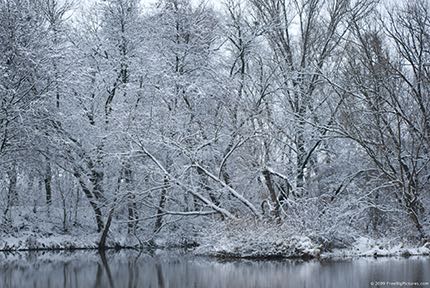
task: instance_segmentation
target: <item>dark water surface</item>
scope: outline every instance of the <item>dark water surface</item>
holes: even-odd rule
[[[127,251],[116,253],[111,252],[102,257],[95,252],[79,251],[75,252],[0,253],[0,287],[32,287],[36,288],[65,287],[131,287],[152,287],[156,288],[179,287],[217,288],[226,287],[242,288],[263,287],[271,288],[278,287],[298,288],[303,287],[426,287],[430,288],[430,257],[407,258],[360,259],[335,261],[312,261],[308,262],[296,261],[222,261],[210,258],[196,257],[185,253],[173,252],[162,252],[154,253]]]

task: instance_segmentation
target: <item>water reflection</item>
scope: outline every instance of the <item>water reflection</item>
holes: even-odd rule
[[[124,251],[117,253],[110,252],[102,256],[95,252],[79,251],[55,253],[50,252],[24,253],[0,253],[0,287],[32,287],[39,288],[62,287],[66,288],[85,287],[105,287],[118,288],[125,287],[129,288],[140,287],[168,288],[175,287],[206,287],[210,288],[233,287],[241,288],[262,287],[370,287],[370,282],[404,282],[415,283],[430,282],[430,259],[425,257],[413,258],[358,259],[354,260],[311,262],[289,261],[221,261],[205,258],[196,258],[184,253],[161,252],[152,254],[133,251]],[[430,287],[430,285],[424,285],[420,287]]]

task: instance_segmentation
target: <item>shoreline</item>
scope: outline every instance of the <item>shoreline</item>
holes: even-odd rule
[[[363,239],[357,241],[353,246],[342,249],[334,249],[331,251],[321,251],[319,246],[308,247],[301,242],[297,243],[305,247],[298,249],[295,244],[290,246],[288,251],[274,250],[265,253],[264,250],[255,249],[251,250],[245,245],[241,247],[242,251],[232,252],[238,247],[223,247],[224,249],[214,246],[210,247],[196,243],[192,245],[188,244],[166,245],[154,243],[154,245],[146,244],[147,245],[127,243],[124,239],[108,241],[108,245],[104,249],[100,249],[94,239],[93,235],[75,242],[70,237],[58,242],[58,238],[44,238],[36,240],[29,236],[24,242],[22,238],[10,238],[0,240],[0,253],[11,253],[52,252],[96,251],[101,252],[131,250],[140,251],[169,250],[184,250],[197,257],[206,257],[215,258],[221,260],[242,260],[265,261],[298,260],[305,261],[318,260],[318,261],[367,258],[385,258],[400,257],[404,258],[415,257],[430,257],[430,243],[421,246],[417,245],[404,245],[400,244],[388,246],[383,249],[374,245],[367,246],[363,246]],[[286,242],[292,240],[287,238]],[[84,244],[85,240],[89,241]]]

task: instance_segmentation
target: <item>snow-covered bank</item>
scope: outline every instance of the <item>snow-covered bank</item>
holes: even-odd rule
[[[322,253],[321,257],[327,258],[350,257],[377,257],[400,256],[408,257],[411,256],[418,256],[422,255],[426,256],[430,256],[430,242],[422,244],[420,243],[405,243],[398,241],[387,239],[373,239],[364,237],[360,237],[354,242],[352,246],[344,249],[337,249],[333,251],[329,251]]]
[[[398,238],[394,239],[389,237],[374,239],[368,235],[361,235],[353,230],[344,229],[340,232],[324,229],[319,230],[313,229],[301,230],[291,225],[279,224],[275,222],[251,219],[238,221],[210,221],[199,218],[193,221],[183,222],[179,225],[173,225],[167,226],[154,236],[152,229],[139,230],[136,235],[129,235],[124,226],[115,224],[111,227],[107,242],[107,248],[159,248],[163,249],[187,247],[192,249],[195,255],[213,256],[227,258],[257,258],[261,259],[280,258],[299,258],[303,259],[349,257],[430,255],[430,243],[425,244],[415,240]],[[14,215],[14,225],[5,232],[0,233],[0,251],[51,250],[97,249],[100,238],[100,233],[96,233],[91,225],[70,225],[70,229],[66,232],[61,230],[58,223],[50,223],[43,219],[35,218],[31,211]],[[50,216],[57,216],[60,211],[52,210]],[[85,219],[86,214],[81,214],[83,224]]]
[[[207,245],[198,247],[195,251],[198,255],[205,255],[223,258],[245,258],[262,259],[285,258],[299,258],[304,259],[319,258],[323,259],[334,258],[373,257],[404,256],[404,257],[415,256],[430,256],[430,244],[428,243],[421,245],[405,244],[400,242],[396,243],[392,243],[386,239],[380,239],[360,238],[355,242],[350,247],[325,251],[323,246],[312,241],[309,237],[303,236],[294,236],[283,240],[274,240],[260,241],[260,239],[246,239],[229,241],[225,239],[213,245]]]
[[[13,237],[9,237],[0,239],[0,251],[14,251],[37,250],[51,250],[64,249],[64,250],[71,249],[91,249],[97,247],[96,240],[93,235],[86,237],[80,237],[68,235],[54,236],[49,237],[45,238],[38,238],[34,235],[24,235],[17,238]]]
[[[85,235],[59,235],[43,237],[33,234],[23,235],[19,237],[0,237],[0,251],[16,251],[39,250],[66,250],[89,249],[97,249],[100,236],[97,232],[93,234]],[[107,248],[125,248],[138,247],[137,241],[124,237],[118,236],[107,241]]]
[[[209,245],[205,246],[201,246],[196,249],[196,253],[200,255],[206,255],[229,258],[253,258],[257,259],[259,258],[263,259],[284,258],[302,258],[304,259],[317,258],[321,253],[319,246],[314,244],[308,237],[298,236],[294,236],[290,238],[282,241],[278,240],[264,241],[245,239],[237,241],[227,241],[218,243],[213,246]]]
[[[96,249],[100,240],[100,234],[95,231],[92,220],[92,215],[86,211],[78,211],[76,222],[81,224],[74,225],[72,219],[68,219],[64,220],[61,209],[51,207],[50,211],[38,211],[38,215],[29,207],[23,206],[13,207],[10,212],[12,221],[5,223],[0,223],[0,251],[50,250]],[[122,227],[116,224],[111,227],[107,243],[108,248],[138,246],[139,242],[136,236],[127,235],[126,227]],[[62,222],[67,220],[68,225],[65,227]]]
[[[408,256],[430,255],[430,243],[422,245],[409,243],[404,243],[387,239],[375,239],[359,237],[350,247],[330,249],[306,236],[292,236],[285,238],[275,235],[270,238],[263,234],[255,234],[251,237],[244,238],[240,235],[233,236],[226,235],[217,239],[212,243],[205,243],[193,242],[198,246],[191,251],[194,255],[224,258],[269,259],[296,258],[307,259],[318,258],[322,259],[333,258],[371,257]],[[0,251],[57,250],[97,249],[99,235],[95,233],[90,235],[80,236],[66,235],[38,238],[34,235],[22,236],[18,238],[4,237],[0,238]],[[137,241],[120,235],[108,241],[108,248],[143,248]],[[179,243],[166,242],[164,238],[154,242],[157,247],[167,248],[180,247]],[[185,247],[192,242],[182,242]]]
[[[422,243],[405,239],[395,239],[385,238],[375,239],[368,237],[354,235],[354,237],[345,233],[334,233],[327,235],[309,234],[293,232],[283,226],[273,225],[274,224],[249,223],[249,225],[244,225],[241,229],[237,227],[233,229],[218,227],[201,239],[201,245],[195,249],[195,253],[199,255],[205,255],[226,258],[253,258],[257,259],[284,258],[299,258],[303,259],[320,258],[335,258],[395,256],[430,255],[430,243]]]

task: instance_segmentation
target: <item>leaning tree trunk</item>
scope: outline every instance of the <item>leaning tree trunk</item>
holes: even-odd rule
[[[108,217],[106,223],[103,228],[102,230],[102,234],[100,239],[98,247],[99,251],[104,251],[106,248],[106,243],[108,235],[112,220],[114,212],[114,207],[113,205],[109,211]]]
[[[76,169],[75,168],[74,175],[78,180],[81,188],[88,200],[94,212],[97,225],[97,232],[102,232],[104,228],[104,224],[101,209],[98,204],[97,198],[95,198],[93,194],[86,185],[81,176],[81,173]]]

